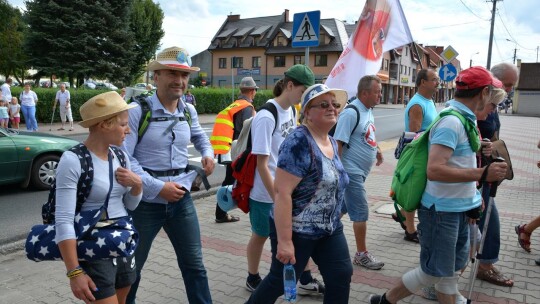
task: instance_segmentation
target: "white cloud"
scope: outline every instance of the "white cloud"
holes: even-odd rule
[[[291,22],[295,13],[316,10],[321,10],[321,18],[334,18],[352,23],[358,18],[366,1],[357,0],[308,1],[273,0],[258,1],[252,0],[224,0],[220,1],[200,0],[157,0],[166,15],[163,24],[165,35],[162,41],[162,47],[177,45],[185,48],[193,55],[207,49],[212,39],[229,14],[240,14],[241,18],[250,18],[283,14],[284,9],[289,9]],[[464,67],[468,67],[471,56],[475,65],[485,65],[487,60],[492,3],[478,0],[449,0],[443,1],[421,0],[402,0],[401,3],[415,42],[427,45],[452,45],[460,54],[458,58]],[[498,14],[496,18],[491,65],[505,61],[511,61],[514,53],[514,48],[517,48],[517,58],[521,58],[524,62],[535,62],[537,57],[537,47],[540,43],[540,15],[533,13],[538,10],[537,0],[522,0],[518,1],[497,1]],[[24,0],[8,0],[13,5],[24,7]],[[505,40],[513,39],[516,43]]]

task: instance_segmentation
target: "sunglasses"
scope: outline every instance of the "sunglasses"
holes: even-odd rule
[[[330,107],[330,103],[325,101],[324,101],[319,104],[310,106],[310,107],[315,108],[315,107],[319,107],[323,109],[328,109]],[[331,104],[335,109],[339,109],[341,106],[341,104],[337,102],[332,102]]]

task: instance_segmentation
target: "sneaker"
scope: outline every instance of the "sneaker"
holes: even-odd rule
[[[382,300],[382,295],[371,295],[370,298],[369,303],[372,304],[380,304]]]
[[[325,288],[324,284],[315,278],[312,278],[312,281],[305,285],[300,283],[300,281],[298,282],[297,289],[297,293],[300,295],[311,295],[315,296],[320,295],[324,295],[325,289]]]
[[[258,287],[262,280],[260,276],[258,274],[257,277],[255,279],[249,280],[249,277],[246,281],[246,287],[248,291],[252,292]]]
[[[384,263],[377,260],[372,254],[368,252],[362,253],[357,252],[354,258],[353,262],[355,265],[362,266],[369,269],[373,270],[377,270],[381,269],[384,265]]]
[[[434,285],[433,285],[429,287],[423,287],[422,290],[422,297],[426,299],[436,301],[437,299],[437,294]]]

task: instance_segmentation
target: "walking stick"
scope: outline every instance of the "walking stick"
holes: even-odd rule
[[[55,109],[56,111],[56,106],[54,106],[53,109],[53,111],[51,119],[49,131],[52,131],[52,124],[54,119]]]
[[[486,212],[485,217],[484,225],[482,230],[482,234],[478,250],[478,255],[481,255],[483,251],[483,248],[487,232],[489,222],[494,202],[494,198],[496,195],[498,184],[497,182],[493,182],[490,189],[489,200],[489,204]],[[477,257],[473,254],[471,261],[472,271],[469,280],[469,290],[467,300],[467,304],[472,304],[472,294],[476,277],[478,271],[479,263]],[[499,157],[492,159],[492,162],[503,162],[505,161],[502,157]],[[476,239],[476,232],[473,238],[473,240]],[[476,226],[476,224],[473,225]]]

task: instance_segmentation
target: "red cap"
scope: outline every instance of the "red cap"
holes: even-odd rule
[[[480,66],[475,66],[464,70],[459,73],[456,79],[456,88],[459,90],[467,90],[479,88],[489,85],[492,85],[497,88],[502,88],[502,82],[495,78],[493,76],[490,71]]]

